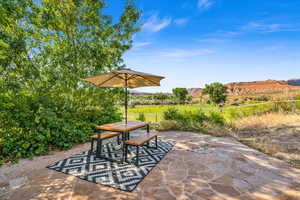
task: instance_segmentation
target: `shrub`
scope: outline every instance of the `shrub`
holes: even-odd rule
[[[221,113],[219,112],[210,112],[208,116],[208,120],[210,123],[223,126],[225,124],[225,120]]]
[[[269,101],[270,99],[270,97],[268,96],[262,95],[264,96],[257,97],[256,100],[259,101]]]
[[[205,113],[200,110],[197,111],[192,113],[191,112],[191,117],[190,115],[191,121],[199,123],[201,123],[206,120],[207,120],[207,115],[206,117]]]
[[[159,125],[158,129],[156,130],[162,131],[175,130],[179,130],[181,129],[180,125],[177,121],[173,120],[164,120],[160,122]]]
[[[300,94],[299,94],[295,96],[294,99],[296,100],[300,100]]]
[[[56,98],[49,96],[43,96],[21,95],[13,98],[8,95],[0,95],[0,160],[5,161],[45,154],[52,149],[68,149],[75,143],[83,142],[89,140],[89,136],[93,133],[94,125],[121,120],[121,115],[114,106],[109,104],[104,107],[89,107],[77,108],[71,106],[73,102],[64,97]]]
[[[163,114],[163,118],[166,120],[175,120],[181,117],[178,115],[180,115],[178,110],[175,108],[168,108]]]
[[[182,126],[187,127],[191,122],[191,117],[192,113],[191,111],[179,112],[177,109],[173,108],[168,108],[164,113],[164,119],[167,120],[174,120],[180,123],[181,125]]]
[[[178,126],[179,125],[180,125],[180,129],[183,130],[200,130],[204,122],[210,123],[218,126],[222,126],[225,124],[225,120],[221,113],[217,112],[212,112],[207,115],[203,112],[200,110],[192,112],[192,111],[179,112],[177,109],[171,108],[164,112],[164,119],[168,121],[176,121]]]
[[[142,122],[146,121],[145,116],[146,115],[142,112],[140,112],[137,119],[139,121],[144,121]]]
[[[289,102],[275,102],[274,105],[274,111],[277,112],[289,112],[293,111],[293,103]]]

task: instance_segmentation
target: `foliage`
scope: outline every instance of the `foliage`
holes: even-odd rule
[[[221,116],[223,115],[219,112],[213,111],[214,112],[210,112],[207,118],[210,123],[211,121],[211,124],[214,124],[222,126],[225,125],[225,121],[224,116]]]
[[[292,102],[275,102],[274,104],[274,108],[273,108],[275,112],[289,112],[293,111],[294,108],[295,110],[296,104]]]
[[[257,101],[269,101],[271,98],[269,96],[263,95],[261,96],[256,98]]]
[[[219,126],[221,126],[225,125],[225,120],[221,113],[217,112],[210,112],[206,114],[203,111],[199,110],[193,112],[191,111],[185,111],[181,112],[178,110],[174,108],[170,108],[164,112],[164,120],[171,121],[176,121],[180,126],[179,130],[197,130],[201,129],[202,125],[204,124],[204,122],[212,124]]]
[[[295,100],[300,100],[300,95],[299,94],[295,96],[294,97]]]
[[[139,121],[144,121],[142,122],[146,121],[145,114],[141,112],[140,114],[139,112],[139,115],[137,119]]]
[[[147,120],[148,121],[154,122],[158,122],[164,119],[164,112],[170,108],[175,108],[181,112],[188,111],[197,112],[195,111],[202,110],[206,110],[204,111],[218,109],[215,106],[206,104],[199,105],[193,104],[194,105],[189,105],[185,104],[187,105],[138,105],[133,108],[128,109],[128,119],[135,120],[138,116],[140,112],[144,113]],[[123,109],[123,107],[120,108]]]
[[[175,108],[170,108],[166,110],[163,114],[165,120],[175,120],[181,117],[178,115],[180,115],[178,110]]]
[[[80,78],[116,69],[122,66],[122,54],[131,47],[132,35],[140,29],[136,24],[140,16],[132,1],[127,2],[119,20],[113,20],[111,16],[103,14],[103,10],[106,6],[103,0],[64,0],[22,1],[12,0],[0,2],[0,99],[0,160],[6,160],[43,154],[53,148],[65,149],[70,147],[74,143],[85,141],[92,132],[95,125],[103,123],[122,120],[115,106],[116,100],[123,93],[118,89],[112,89],[98,88],[80,81]]]
[[[156,93],[156,94],[140,96],[133,96],[133,94],[130,98],[130,102],[129,102],[132,107],[136,106],[137,105],[167,105],[176,104],[176,103],[172,97],[172,96],[167,94],[161,93]]]
[[[172,90],[173,94],[173,95],[177,103],[182,104],[184,104],[186,102],[187,98],[187,96],[188,92],[186,88],[175,88]]]
[[[203,90],[203,94],[205,94],[209,95],[209,98],[212,103],[219,105],[225,103],[226,101],[227,93],[226,95],[227,87],[221,83],[216,82],[211,84],[210,85],[206,84],[204,89]]]
[[[179,123],[175,120],[162,120],[159,124],[158,128],[156,128],[160,131],[178,130],[180,130],[181,127]]]

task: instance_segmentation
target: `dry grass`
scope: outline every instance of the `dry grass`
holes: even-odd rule
[[[233,123],[234,129],[236,131],[232,131],[231,135],[240,141],[250,146],[263,152],[276,157],[283,160],[287,161],[291,166],[295,167],[300,168],[300,114],[273,113],[257,116],[252,116],[241,119]]]
[[[300,115],[298,114],[275,113],[270,113],[265,115],[257,116],[250,116],[233,122],[233,126],[239,130],[257,130],[268,129],[274,127],[289,126],[297,124],[300,124]]]

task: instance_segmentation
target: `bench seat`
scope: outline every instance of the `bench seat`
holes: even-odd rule
[[[133,146],[141,146],[146,143],[155,138],[156,136],[157,138],[157,134],[151,133],[152,134],[148,134],[145,136],[141,136],[133,138],[124,142],[125,144]]]
[[[121,133],[117,132],[102,132],[104,133],[100,133],[100,138],[101,140],[108,139],[115,136],[121,135]],[[98,134],[91,136],[91,139],[98,139]]]
[[[136,166],[140,167],[139,166],[139,147],[144,145],[146,142],[148,149],[149,147],[149,142],[154,139],[155,139],[155,148],[157,148],[157,139],[158,135],[154,133],[148,133],[144,136],[141,136],[133,138],[129,140],[124,141],[124,146],[125,150],[123,151],[125,155],[125,160],[127,163],[128,147],[129,146],[135,146],[136,148]]]
[[[121,135],[121,133],[117,132],[101,132],[103,133],[99,133],[100,137],[99,138],[100,146],[99,144],[100,151],[99,149],[101,155],[102,144],[102,140],[104,140],[117,136],[118,138],[118,144],[119,142],[119,135]],[[91,152],[93,151],[94,147],[94,141],[95,143],[98,139],[98,134],[96,134],[91,136],[90,135],[91,141]]]

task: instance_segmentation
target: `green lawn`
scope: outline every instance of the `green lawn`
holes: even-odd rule
[[[180,111],[193,111],[200,110],[200,109],[204,111],[214,110],[217,108],[214,106],[205,104],[203,105],[150,105],[152,106],[146,105],[141,105],[137,106],[134,108],[130,108],[128,111],[128,119],[131,120],[137,120],[139,113],[144,113],[146,120],[147,121],[154,122],[158,122],[162,120],[163,120],[163,112],[167,110],[169,108],[175,108],[179,110]]]
[[[163,118],[163,113],[169,108],[175,108],[180,111],[192,111],[202,110],[203,112],[216,111],[220,111],[218,107],[212,105],[204,104],[196,104],[192,105],[140,105],[135,107],[128,110],[128,120],[137,120],[139,113],[144,113],[146,121],[155,122],[160,122]],[[275,111],[276,107],[282,111],[291,111],[294,103],[290,102],[282,103],[278,104],[275,106],[273,102],[266,102],[262,103],[237,106],[228,105],[228,104],[224,106],[223,110],[221,112],[225,120],[229,122],[244,117],[252,115],[258,115],[269,112]],[[297,102],[295,106],[298,109],[300,109],[300,103]],[[121,110],[124,114],[124,110],[122,107]]]

